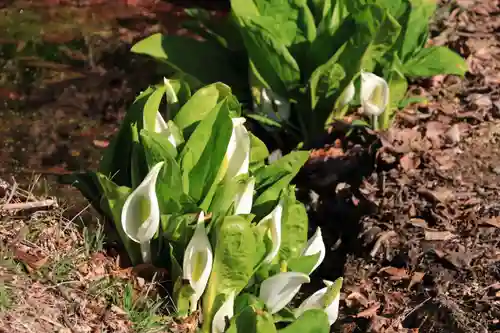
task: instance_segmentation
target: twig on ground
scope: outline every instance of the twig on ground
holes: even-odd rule
[[[6,204],[0,206],[0,210],[10,211],[15,210],[24,210],[36,208],[43,208],[47,207],[56,206],[57,208],[57,201],[52,199],[47,199],[45,200],[30,202],[16,203],[12,203]]]
[[[371,257],[375,257],[375,256],[379,250],[382,244],[386,242],[389,238],[397,236],[396,232],[392,230],[384,232],[383,232],[379,238],[377,240],[371,252],[370,253]]]

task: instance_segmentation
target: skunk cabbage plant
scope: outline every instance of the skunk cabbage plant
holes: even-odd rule
[[[318,267],[324,259],[325,250],[320,229],[308,240],[308,221],[305,206],[296,200],[294,187],[290,183],[309,156],[308,151],[295,151],[269,163],[267,147],[260,140],[246,129],[239,102],[227,85],[218,82],[200,88],[193,94],[183,79],[169,79],[161,85],[150,87],[139,95],[129,109],[118,133],[105,152],[98,171],[75,175],[69,179],[115,227],[119,240],[132,265],[146,263],[169,269],[173,282],[172,294],[179,318],[199,311],[203,319],[200,328],[202,332],[278,332],[328,332],[339,303],[334,300],[321,307],[316,297],[297,310],[290,309],[289,305],[304,283],[309,283],[309,273]],[[330,292],[321,289],[320,298],[331,298]]]

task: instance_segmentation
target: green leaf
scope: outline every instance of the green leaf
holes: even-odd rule
[[[414,77],[429,77],[441,74],[451,74],[464,76],[468,69],[466,62],[461,56],[445,47],[437,46],[439,47],[432,47],[423,49],[406,63],[404,65],[404,73],[409,76]]]
[[[256,257],[256,240],[250,223],[240,216],[231,216],[224,219],[214,234],[216,237],[214,255],[214,260],[211,274],[208,285],[203,297],[203,307],[204,321],[203,326],[205,330],[209,330],[215,310],[219,308],[222,303],[221,295],[226,295],[233,291],[238,295],[248,283],[253,273],[255,263],[261,259]]]
[[[306,310],[296,321],[291,324],[285,328],[278,331],[280,333],[327,333],[330,331],[330,327],[327,315],[323,310],[318,309]]]
[[[175,258],[179,258],[182,263],[184,252],[194,232],[199,212],[195,210],[185,210],[192,213],[164,214],[162,214],[160,219],[161,225],[161,237],[169,244],[173,247],[173,253]]]
[[[256,189],[259,194],[254,204],[253,212],[260,218],[266,216],[276,205],[282,190],[286,188],[310,156],[308,151],[297,151],[296,152],[292,152],[271,164],[258,170],[256,174]]]
[[[182,211],[184,202],[188,201],[187,196],[182,190],[183,186],[182,181],[181,169],[171,152],[174,148],[165,136],[152,132],[143,129],[140,134],[142,143],[145,148],[146,157],[149,167],[151,167],[162,161],[165,163],[158,177],[156,185],[156,193],[159,198],[160,212],[170,214]]]
[[[285,200],[284,204],[284,208],[281,225],[281,244],[279,252],[279,261],[281,261],[300,256],[302,250],[307,242],[308,222],[308,218],[306,210],[303,204],[297,201],[295,195],[295,188],[290,185],[284,196]],[[311,271],[307,271],[306,275]]]
[[[321,104],[325,104],[327,103],[333,106],[332,98],[337,91],[341,82],[345,78],[345,73],[341,65],[337,63],[335,58],[332,58],[326,63],[318,67],[311,76],[310,81],[311,106],[313,110],[320,99],[324,100]]]
[[[164,35],[156,33],[140,41],[133,46],[131,51],[135,53],[148,55],[152,57],[165,62],[179,72],[188,75],[196,81],[200,85],[220,81],[228,84],[236,89],[241,82],[239,71],[235,69],[231,54],[228,50],[217,44],[211,41],[198,41],[192,38],[173,35]]]
[[[255,120],[261,124],[278,128],[280,128],[283,126],[279,122],[271,118],[264,114],[254,114],[250,113],[245,115],[247,116],[245,117]]]
[[[98,171],[109,177],[113,176],[113,181],[118,185],[123,186],[132,187],[131,170],[132,149],[134,142],[138,142],[138,131],[142,126],[142,120],[143,110],[147,101],[155,89],[149,88],[140,94],[129,108],[118,133],[112,140],[109,146],[106,150],[103,157]]]
[[[260,17],[239,17],[238,22],[240,23],[243,39],[253,68],[261,79],[263,84],[281,96],[286,96],[288,91],[299,84],[300,80],[300,70],[298,64],[287,49],[284,41],[280,40],[272,32],[273,29],[268,20]]]
[[[250,163],[255,163],[260,162],[264,160],[269,156],[269,152],[264,142],[263,142],[256,136],[253,133],[249,132],[250,138],[250,143],[251,147],[250,154]]]
[[[204,87],[198,90],[182,107],[174,118],[174,122],[181,131],[183,132],[184,138],[188,138],[193,131],[197,124],[207,116],[221,100],[231,95],[231,89],[225,84],[217,82]]]
[[[156,115],[159,110],[160,105],[164,95],[165,95],[166,89],[164,84],[159,87],[155,88],[151,95],[147,100],[144,106],[143,117],[143,128],[146,128],[147,130],[154,131],[156,122]]]
[[[190,297],[195,293],[194,289],[190,285],[189,281],[180,279],[182,280],[177,280],[176,285],[174,289],[175,291],[174,295],[175,299],[175,303],[177,310],[177,317],[184,317],[188,315],[190,308]]]
[[[217,105],[198,125],[189,139],[186,143],[180,155],[180,162],[182,173],[183,190],[187,193],[196,201],[202,200],[210,190],[217,178],[218,173],[224,158],[232,131],[232,121],[229,115],[229,108],[225,99]]]
[[[319,253],[315,253],[317,254],[307,256],[303,256],[292,258],[288,261],[288,269],[289,271],[300,272],[306,274],[310,274],[310,273],[314,267],[318,260],[320,255]]]
[[[101,173],[97,173],[97,177],[102,190],[103,195],[101,199],[101,206],[106,208],[111,213],[114,223],[117,232],[133,265],[139,264],[142,260],[139,244],[132,241],[125,233],[121,224],[121,214],[123,206],[128,196],[131,192],[130,188],[123,186],[119,186],[111,180]]]
[[[328,307],[340,293],[342,287],[343,279],[344,278],[340,277],[334,281],[333,284],[328,287],[326,292],[324,296],[322,297],[323,305],[324,308]]]
[[[252,0],[230,0],[231,6],[231,10],[238,16],[251,16],[256,15],[256,16],[260,14],[258,9],[254,1]]]
[[[236,177],[218,186],[208,211],[212,213],[212,218],[211,227],[215,223],[220,219],[227,215],[234,201],[235,197],[237,193],[241,193],[245,188],[248,180],[248,176],[244,176]]]
[[[254,306],[248,306],[230,321],[230,326],[225,333],[273,333],[277,332],[274,323],[273,317],[269,313],[253,307]]]
[[[401,60],[405,63],[415,56],[424,46],[427,42],[429,33],[429,26],[430,20],[434,13],[437,7],[437,2],[433,0],[408,0],[411,7],[408,9],[407,14],[400,18],[400,24],[404,27],[402,32],[403,36],[400,45],[399,55]]]
[[[308,0],[307,2],[310,9],[314,17],[316,25],[318,26],[328,15],[332,6],[332,0]],[[341,1],[337,0],[336,2],[340,2]]]
[[[142,181],[146,176],[148,172],[148,167],[145,159],[143,147],[139,143],[134,141],[132,145],[131,164],[131,175],[132,189],[138,187]]]
[[[372,14],[375,19],[379,20],[378,30],[368,49],[365,53],[362,63],[362,66],[365,71],[373,71],[377,63],[387,51],[391,49],[397,40],[401,30],[401,26],[394,17],[387,12],[382,12],[374,9],[379,7],[373,7]]]

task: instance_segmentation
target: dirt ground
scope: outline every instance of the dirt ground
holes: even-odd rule
[[[298,184],[306,184],[301,197],[308,203],[312,226],[321,225],[330,252],[312,279],[316,281],[344,276],[340,318],[332,331],[345,333],[364,332],[383,333],[400,332],[445,333],[500,332],[500,6],[497,0],[442,1],[432,29],[432,43],[451,47],[467,59],[470,71],[463,80],[455,77],[437,77],[412,83],[412,92],[427,98],[429,102],[410,106],[398,114],[395,125],[385,133],[356,132],[346,136],[345,126],[336,123],[327,139],[330,145],[314,152],[306,168],[297,179]],[[13,174],[21,184],[29,185],[32,172],[42,174],[51,184],[52,192],[72,204],[61,216],[61,221],[82,209],[84,203],[78,193],[66,187],[53,185],[54,175],[95,167],[98,158],[123,115],[125,107],[137,92],[157,74],[147,77],[141,75],[151,64],[126,52],[132,40],[158,30],[176,31],[176,26],[164,14],[173,7],[163,7],[155,14],[149,10],[126,7],[109,27],[99,30],[89,28],[91,38],[78,36],[73,39],[83,41],[83,51],[68,58],[31,62],[28,67],[36,72],[32,77],[20,76],[14,85],[2,86],[0,94],[6,104],[1,113],[0,136],[3,146],[0,152],[0,176],[7,180]],[[117,289],[120,296],[109,296],[97,302],[86,328],[79,331],[85,312],[77,311],[59,292],[48,294],[57,299],[42,302],[60,302],[67,311],[50,314],[35,314],[47,318],[44,328],[31,327],[31,331],[52,332],[56,329],[78,332],[120,331],[112,327],[99,327],[99,314],[116,316],[110,322],[127,332],[138,328],[130,306],[124,306],[126,286]],[[16,282],[25,287],[12,287],[23,296],[27,287],[37,296],[46,288],[46,275],[37,280],[31,275],[24,275]],[[74,285],[63,283],[70,292],[91,296],[89,284],[80,277],[71,275],[59,282],[49,281],[54,285],[67,281],[80,280]],[[83,264],[95,255],[103,256],[106,263],[100,270],[108,275],[120,270],[112,259],[98,249],[81,257]],[[4,244],[13,244],[21,229],[16,227],[11,231],[0,230]],[[35,248],[50,254],[51,247],[35,238],[32,248],[25,249],[29,254]],[[85,248],[81,229],[68,236],[80,249]],[[26,67],[25,63],[17,62],[10,74],[19,77],[18,66]],[[9,332],[30,332],[27,328],[10,326]],[[29,224],[32,215],[14,219]],[[0,319],[0,328],[8,319],[4,312]],[[3,61],[3,68],[12,68],[12,62]],[[7,41],[0,43],[5,54]],[[163,25],[153,23],[162,18]],[[62,228],[59,221],[53,228]]]
[[[500,28],[500,8],[497,1],[458,1],[454,3],[443,3],[433,28],[433,44],[450,46],[467,59],[470,69],[464,81],[454,77],[438,77],[415,83],[412,91],[429,99],[428,103],[408,107],[398,115],[396,123],[389,131],[378,136],[368,133],[346,138],[341,126],[334,126],[329,141],[337,139],[336,144],[315,152],[302,177],[320,195],[309,202],[314,222],[330,230],[328,234],[331,252],[318,274],[323,278],[344,276],[343,320],[335,324],[339,332],[500,332],[500,149],[500,43],[498,32]]]

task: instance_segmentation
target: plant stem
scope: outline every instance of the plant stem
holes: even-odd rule
[[[142,256],[143,263],[151,263],[151,248],[149,240],[148,242],[142,243],[140,243],[141,256]]]
[[[378,119],[378,115],[374,115],[372,116],[373,118],[372,120],[373,124],[373,128],[376,132],[379,128]]]

